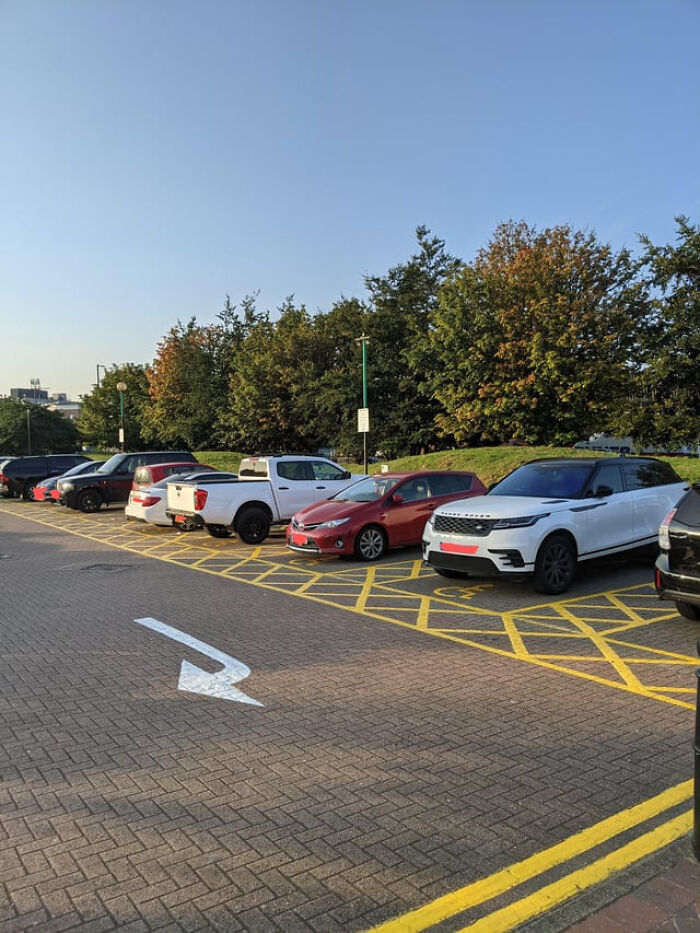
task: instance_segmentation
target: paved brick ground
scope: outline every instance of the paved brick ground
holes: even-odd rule
[[[138,557],[0,514],[0,611],[0,930],[133,930],[360,931],[512,863],[687,778],[690,712],[450,644],[419,640],[415,634],[353,615]],[[247,663],[253,674],[239,686],[265,706],[261,709],[176,691],[181,659],[215,670],[200,654],[133,623],[145,615],[160,619]]]

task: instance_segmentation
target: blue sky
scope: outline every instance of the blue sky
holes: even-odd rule
[[[212,322],[229,294],[233,302],[259,290],[258,307],[274,309],[291,293],[312,312],[328,309],[341,295],[364,297],[363,275],[380,274],[414,253],[416,225],[425,224],[457,255],[469,261],[503,220],[524,220],[539,228],[564,222],[596,233],[601,240],[638,251],[638,232],[661,244],[675,240],[674,217],[682,212],[698,223],[700,201],[700,0],[187,0],[0,0],[0,395],[37,377],[44,388],[76,397],[91,390],[98,364],[152,361],[158,341],[178,319]]]

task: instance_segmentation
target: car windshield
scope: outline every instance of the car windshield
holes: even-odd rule
[[[78,474],[86,471],[87,467],[86,463],[82,462],[74,466],[65,472],[62,476],[70,476]],[[94,469],[97,469],[98,464],[93,462],[94,464]]]
[[[107,473],[111,475],[124,460],[124,454],[119,453],[114,455],[105,462],[94,472],[101,473]]]
[[[509,496],[524,496],[540,498],[575,498],[581,493],[591,475],[595,464],[552,462],[540,462],[523,465],[507,476],[490,490],[488,495]]]
[[[372,477],[360,480],[333,497],[333,501],[366,502],[376,501],[391,491],[398,484],[399,478],[377,475]]]

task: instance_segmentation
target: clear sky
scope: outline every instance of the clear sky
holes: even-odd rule
[[[684,213],[697,223],[700,213],[700,0],[226,0],[0,0],[0,396],[39,377],[43,388],[73,396],[91,391],[98,364],[152,361],[158,341],[178,319],[211,323],[225,302],[259,290],[258,307],[274,310],[291,293],[312,312],[329,309],[340,296],[366,297],[362,276],[382,273],[414,253],[416,225],[425,224],[457,255],[469,261],[503,220],[523,220],[539,228],[564,222],[596,233],[600,240],[638,252],[638,232],[661,244],[675,240],[674,216]]]

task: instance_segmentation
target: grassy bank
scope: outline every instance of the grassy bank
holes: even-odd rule
[[[441,469],[473,470],[485,484],[494,482],[518,466],[535,458],[557,456],[565,457],[596,456],[597,452],[574,450],[570,448],[540,447],[516,447],[502,446],[452,450],[423,455],[402,458],[387,462],[390,470]],[[223,470],[236,471],[244,454],[216,451],[199,451],[195,454],[200,461]],[[681,478],[691,482],[700,482],[700,458],[680,457],[658,457],[670,463]],[[347,464],[348,469],[358,473],[362,472],[362,464]],[[380,472],[381,464],[371,464],[370,473]]]

